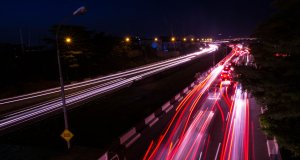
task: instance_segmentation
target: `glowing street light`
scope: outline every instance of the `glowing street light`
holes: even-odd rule
[[[130,38],[128,37],[126,37],[125,40],[125,42],[129,43],[130,42]]]
[[[191,38],[192,43],[194,40],[194,38]]]
[[[188,40],[185,38],[183,38],[183,41],[186,42]]]
[[[68,44],[72,43],[72,39],[70,37],[66,37],[65,40],[66,43]]]
[[[173,42],[175,42],[176,38],[174,37],[172,37],[171,40]]]
[[[155,42],[158,42],[158,38],[156,36],[154,39]]]

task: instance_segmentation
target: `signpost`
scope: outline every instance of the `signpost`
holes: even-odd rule
[[[70,141],[73,137],[74,136],[72,132],[71,132],[67,129],[66,129],[62,132],[61,137],[67,141],[69,147]]]

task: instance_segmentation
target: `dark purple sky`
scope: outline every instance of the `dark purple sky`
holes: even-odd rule
[[[273,0],[105,0],[12,0],[1,1],[0,17],[1,21],[0,30],[0,42],[8,41],[9,42],[19,42],[19,30],[22,29],[24,40],[28,40],[29,36],[32,43],[36,43],[47,34],[48,27],[59,22],[66,16],[70,14],[80,6],[85,5],[89,10],[87,14],[67,20],[65,24],[78,24],[83,25],[92,30],[102,31],[119,35],[140,35],[150,37],[157,35],[168,35],[172,33],[176,35],[214,36],[220,33],[224,36],[228,37],[249,36],[256,25],[270,15],[271,10],[270,3]]]

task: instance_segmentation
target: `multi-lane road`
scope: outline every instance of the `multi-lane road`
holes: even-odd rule
[[[152,142],[143,158],[146,159],[201,159],[202,156],[206,156],[206,148],[208,147],[211,128],[214,120],[217,114],[219,102],[222,97],[222,95],[225,90],[216,84],[220,84],[218,80],[225,64],[218,66],[196,87],[186,96],[176,108],[176,112],[164,132],[161,134],[156,142],[152,141]],[[233,53],[226,58],[225,63],[231,59],[235,54]]]
[[[197,52],[175,58],[168,60],[163,61],[117,73],[81,82],[68,85],[65,86],[66,94],[66,103],[68,107],[79,105],[96,97],[109,93],[113,92],[122,88],[130,85],[135,82],[145,78],[165,71],[201,57],[204,55],[211,53],[217,50],[218,46],[210,44],[209,47]],[[60,112],[62,104],[60,96],[59,95],[60,91],[59,87],[50,89],[18,96],[4,99],[0,99],[0,106],[3,111],[3,108],[9,108],[9,109],[17,107],[23,109],[14,109],[14,111],[6,112],[1,114],[0,119],[0,132],[8,128],[13,127],[49,114],[49,113]]]
[[[266,138],[259,129],[258,114],[255,109],[256,105],[250,105],[249,100],[249,96],[247,92],[243,91],[240,84],[233,82],[230,85],[221,83],[221,74],[224,67],[234,56],[238,54],[238,51],[234,49],[232,53],[221,63],[209,74],[192,90],[185,96],[175,108],[173,115],[169,118],[168,123],[164,127],[160,126],[162,132],[156,135],[147,134],[144,140],[148,141],[148,146],[143,155],[139,157],[145,160],[164,159],[184,160],[205,159],[239,160],[258,159],[269,159],[267,149]],[[128,158],[137,159],[130,148],[127,155]],[[141,144],[137,144],[132,148],[136,149]],[[259,146],[259,151],[254,145]],[[153,127],[153,131],[159,128]]]
[[[197,85],[175,106],[171,114],[167,115],[168,119],[165,123],[161,122],[157,123],[157,126],[153,126],[147,134],[142,137],[125,152],[126,158],[133,159],[233,159],[257,159],[268,159],[267,147],[265,138],[259,129],[258,115],[255,102],[251,101],[247,92],[243,92],[240,84],[234,83],[231,85],[220,85],[221,78],[220,76],[224,67],[240,51],[234,50],[206,76],[202,78],[201,82]],[[67,93],[67,104],[70,106],[77,104],[98,96],[121,88],[141,79],[177,66],[212,52],[218,48],[211,44],[210,47],[202,51],[177,58],[106,76],[66,86]],[[43,102],[18,111],[2,115],[0,122],[0,130],[12,127],[53,112],[60,111],[61,105],[59,95],[54,99],[53,94],[59,94],[59,88],[55,88],[20,96],[0,100],[1,107],[42,98]],[[52,99],[44,100],[45,97],[50,97]]]

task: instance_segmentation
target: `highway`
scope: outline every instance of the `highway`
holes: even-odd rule
[[[209,45],[209,48],[206,48],[201,51],[193,53],[183,56],[151,64],[128,70],[105,76],[93,79],[80,82],[67,85],[65,85],[65,90],[66,92],[78,89],[87,88],[91,86],[96,86],[105,82],[107,82],[121,78],[131,78],[138,75],[141,76],[147,76],[161,71],[167,69],[174,67],[196,58],[199,58],[199,56],[205,54],[210,53],[217,50],[219,48],[215,45]],[[60,87],[56,87],[58,88],[54,88],[36,92],[31,93],[17,96],[3,99],[0,99],[0,106],[8,104],[13,104],[19,102],[24,103],[25,100],[32,101],[32,99],[34,99],[42,97],[48,97],[54,94],[60,93]]]
[[[208,143],[207,140],[209,136],[212,123],[214,120],[216,113],[218,109],[216,105],[221,98],[221,95],[225,90],[219,86],[215,86],[219,81],[220,74],[224,67],[224,64],[218,66],[196,87],[184,98],[176,108],[176,112],[165,130],[159,137],[157,142],[152,141],[143,159],[199,159],[203,156]],[[235,54],[232,54],[225,59],[225,64],[232,58]],[[204,94],[207,92],[208,90],[208,94]]]
[[[173,160],[215,159],[228,160],[268,159],[268,155],[266,142],[266,138],[259,129],[258,116],[255,110],[257,106],[255,102],[250,106],[248,93],[242,90],[241,85],[236,82],[224,86],[221,82],[221,73],[224,66],[235,55],[240,54],[238,50],[233,50],[234,53],[225,60],[224,64],[217,67],[192,90],[183,98],[176,108],[174,113],[169,119],[169,121],[158,135],[150,136],[147,147],[142,158],[145,160],[152,160],[156,159]],[[135,158],[129,150],[127,156],[130,158]],[[254,144],[258,145],[257,150]]]
[[[113,92],[122,88],[130,85],[134,82],[159,73],[183,64],[210,53],[216,51],[218,48],[218,46],[210,44],[208,49],[207,47],[201,51],[193,53],[183,56],[160,62],[155,63],[137,68],[109,75],[102,77],[68,85],[65,86],[67,95],[66,96],[66,103],[68,107],[78,105],[98,96]],[[49,114],[49,113],[60,112],[62,103],[58,93],[60,92],[59,88],[54,88],[46,90],[32,93],[4,99],[0,100],[0,107],[7,107],[16,106],[20,104],[25,104],[29,102],[33,102],[39,99],[43,101],[36,104],[27,106],[23,109],[12,112],[6,113],[1,115],[0,120],[0,131],[19,125],[32,120]],[[51,97],[51,99],[47,98]]]
[[[222,150],[221,154],[220,159],[225,160],[243,159],[245,160],[249,159],[249,107],[249,103],[247,95],[247,92],[242,92],[242,91],[239,85],[236,90],[234,101],[234,104],[231,109],[230,112],[226,127],[226,130],[224,135],[224,139],[222,145]]]
[[[266,145],[266,139],[259,129],[258,115],[253,107],[257,104],[247,98],[250,96],[245,92],[241,92],[240,88],[238,84],[220,86],[221,76],[224,66],[230,58],[236,59],[234,54],[238,51],[234,50],[226,59],[221,62],[206,76],[202,75],[199,83],[183,97],[181,98],[179,103],[174,104],[173,109],[164,117],[159,117],[160,121],[155,124],[141,133],[141,137],[124,152],[126,159],[229,159],[239,158],[244,159],[268,159],[268,153]],[[106,106],[101,103],[100,106],[95,106],[96,110],[82,109],[74,110],[75,115],[70,113],[73,126],[72,131],[76,134],[72,145],[79,146],[89,146],[91,142],[92,146],[99,145],[112,134],[116,137],[122,133],[116,133],[110,127],[122,128],[122,121],[126,121],[137,113],[128,114],[120,120],[124,113],[128,111],[132,111],[133,107],[119,107],[111,114],[107,115],[105,110],[111,108],[111,105]],[[57,126],[61,119],[50,122],[44,122],[40,125],[31,127],[26,129],[21,129],[19,133],[3,136],[3,142],[10,144],[33,145],[30,139],[38,137],[46,138],[45,143],[41,142],[34,142],[38,147],[42,144],[46,146],[54,140],[61,146],[61,138],[58,136],[61,132],[62,128]],[[242,129],[246,130],[248,135],[231,136],[228,132],[242,132]],[[125,78],[120,78],[108,83],[114,84],[127,79]],[[126,103],[123,98],[116,100],[116,96],[112,96],[115,104],[117,100]],[[130,102],[135,103],[137,98],[129,96]],[[140,96],[144,90],[133,90]],[[140,104],[140,109],[145,112],[145,104]],[[249,117],[240,116],[240,113],[248,113]],[[249,118],[248,125],[242,122]],[[155,94],[148,97],[153,101]],[[141,101],[145,101],[145,97],[141,95]],[[237,107],[249,107],[242,110]],[[5,156],[8,150],[4,148]],[[87,150],[82,155],[92,151]],[[135,123],[140,118],[135,118]],[[102,153],[98,151],[95,155],[96,158],[98,153]],[[50,135],[47,134],[50,129],[51,131]],[[126,93],[127,96],[133,93]],[[149,89],[144,91],[148,93]],[[133,106],[128,104],[125,106]],[[46,127],[42,125],[46,123]],[[127,129],[131,126],[127,125]],[[229,144],[226,145],[227,140]],[[230,142],[232,147],[230,148]]]

